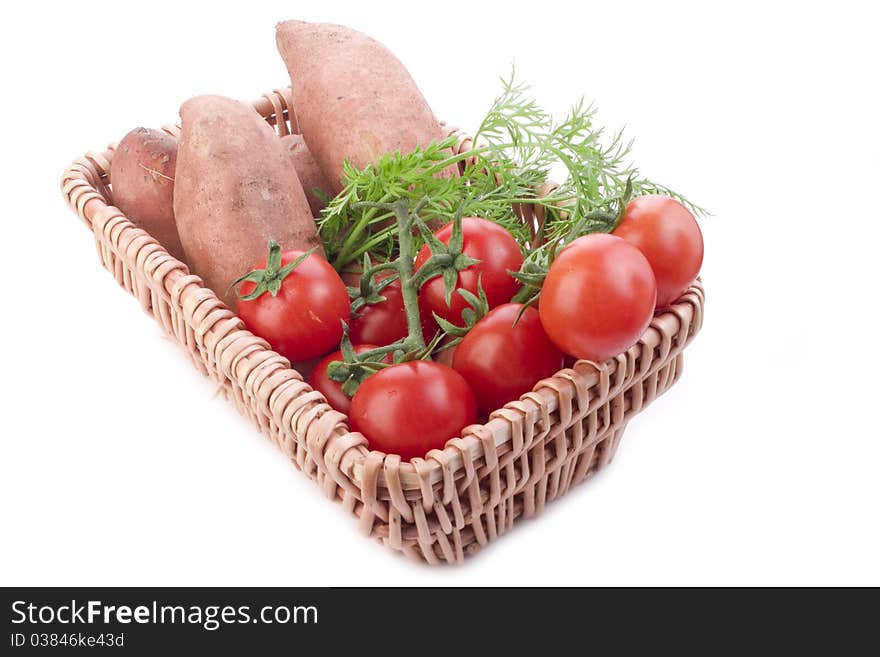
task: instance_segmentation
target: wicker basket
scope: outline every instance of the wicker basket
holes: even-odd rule
[[[442,450],[433,450],[424,458],[402,463],[399,457],[368,450],[363,436],[349,431],[345,416],[331,409],[288,363],[263,340],[246,331],[240,319],[151,236],[131,223],[112,203],[109,172],[115,144],[104,152],[90,152],[67,168],[61,182],[66,201],[93,231],[100,261],[174,339],[182,345],[200,370],[219,383],[241,413],[248,417],[288,455],[296,466],[319,484],[327,496],[358,517],[361,530],[390,547],[429,563],[458,562],[511,528],[516,520],[539,514],[547,502],[558,497],[611,461],[629,419],[671,386],[682,373],[682,351],[700,328],[704,296],[698,281],[671,308],[657,315],[639,342],[623,354],[598,366],[583,360],[536,385],[534,391],[496,411],[485,425],[471,426]],[[266,94],[253,105],[282,135],[298,131],[288,110],[290,90],[282,89]],[[164,130],[176,135],[180,128],[168,125]]]

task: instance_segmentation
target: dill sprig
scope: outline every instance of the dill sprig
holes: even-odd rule
[[[528,97],[529,86],[516,82],[512,71],[510,77],[501,79],[502,91],[493,104],[475,136],[475,144],[488,144],[488,151],[477,147],[484,159],[498,158],[503,155],[515,159],[522,168],[545,172],[561,165],[568,171],[565,179],[550,195],[521,202],[543,205],[548,213],[540,235],[540,244],[531,245],[534,249],[544,244],[555,245],[591,232],[614,230],[623,202],[633,195],[648,194],[666,194],[682,202],[698,216],[704,215],[705,211],[680,194],[667,187],[644,178],[629,160],[633,142],[625,140],[622,131],[615,131],[607,141],[604,128],[596,124],[597,108],[581,99],[561,121],[557,122]]]
[[[379,262],[393,259],[397,254],[395,217],[381,205],[405,199],[411,206],[421,202],[420,216],[430,225],[449,222],[456,216],[479,216],[499,223],[509,230],[525,249],[528,262],[546,266],[561,245],[586,233],[613,230],[624,205],[633,194],[666,194],[679,200],[699,216],[706,211],[669,188],[642,177],[629,160],[632,142],[625,140],[621,130],[607,138],[604,129],[596,124],[596,108],[581,99],[559,123],[528,96],[529,86],[516,82],[513,70],[508,78],[501,78],[502,90],[474,133],[473,146],[466,152],[453,154],[457,142],[454,136],[406,154],[397,152],[384,155],[375,163],[359,170],[346,163],[343,172],[344,190],[329,203],[318,223],[326,253],[338,270],[366,255]],[[546,220],[534,236],[517,215],[516,207],[530,204],[543,206]],[[566,178],[551,193],[539,198],[535,192],[546,182],[550,171],[561,166],[568,172]],[[453,166],[461,175],[447,174]]]
[[[518,220],[511,205],[511,199],[530,193],[537,181],[533,176],[518,173],[513,162],[498,163],[490,169],[467,166],[461,175],[441,175],[450,167],[457,166],[465,157],[451,155],[458,139],[454,136],[406,154],[396,152],[383,155],[376,163],[359,171],[346,162],[343,173],[344,190],[325,207],[319,222],[319,230],[326,252],[336,268],[340,270],[352,262],[359,262],[366,252],[376,261],[392,260],[396,254],[396,229],[393,213],[368,204],[385,204],[399,200],[407,200],[412,205],[428,198],[420,214],[429,225],[448,223],[458,214],[480,216],[503,225],[516,236],[524,237],[526,229]]]

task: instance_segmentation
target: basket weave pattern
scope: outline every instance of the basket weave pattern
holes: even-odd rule
[[[197,368],[217,382],[242,414],[248,417],[288,455],[296,466],[319,484],[326,495],[358,517],[361,530],[390,547],[429,563],[458,562],[511,528],[515,520],[540,514],[546,503],[558,497],[611,461],[629,419],[671,386],[681,374],[683,350],[702,324],[703,290],[698,281],[670,308],[656,316],[639,342],[623,354],[600,365],[582,361],[539,383],[534,391],[496,411],[485,425],[468,427],[443,450],[433,450],[424,458],[402,463],[398,456],[369,451],[363,436],[349,431],[344,415],[333,410],[267,342],[248,332],[236,315],[148,233],[132,224],[112,203],[109,173],[115,145],[103,152],[91,152],[74,162],[62,176],[62,190],[68,203],[93,231],[100,262],[190,355]],[[253,105],[282,135],[298,131],[290,113],[289,90],[283,89],[266,94]],[[178,126],[166,126],[165,131],[177,135]],[[523,214],[527,222],[541,219]]]

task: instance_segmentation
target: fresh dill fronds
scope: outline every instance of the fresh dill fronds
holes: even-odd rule
[[[345,163],[343,175],[344,189],[324,209],[318,223],[319,231],[328,257],[338,270],[353,262],[359,262],[367,252],[375,262],[389,260],[396,256],[395,238],[396,228],[392,213],[367,204],[407,200],[412,205],[428,198],[420,211],[420,217],[430,225],[448,224],[457,214],[461,216],[478,216],[497,222],[519,238],[526,239],[527,230],[515,213],[511,200],[524,195],[532,195],[535,186],[542,179],[532,171],[520,171],[519,165],[504,157],[488,166],[461,165],[465,171],[450,175],[447,170],[464,162],[466,157],[451,155],[458,139],[451,137],[406,154],[395,152],[384,155],[375,163],[361,170],[356,169]]]
[[[419,215],[429,226],[450,221],[456,216],[478,216],[500,223],[516,237],[532,263],[547,262],[561,245],[586,233],[613,230],[624,205],[633,194],[665,194],[677,199],[700,217],[706,211],[667,187],[644,178],[629,160],[632,142],[625,140],[620,130],[607,138],[602,127],[595,124],[596,108],[581,99],[559,123],[528,95],[529,87],[516,81],[513,70],[508,78],[501,78],[502,90],[477,128],[469,151],[453,155],[458,142],[454,136],[408,153],[389,153],[361,171],[345,163],[343,175],[344,189],[324,210],[318,226],[327,255],[338,270],[353,262],[360,262],[365,253],[378,263],[396,257],[395,228],[392,213],[362,203],[385,204],[404,199],[412,206],[426,198]],[[516,207],[530,204],[544,207],[545,221],[535,236],[517,214]],[[536,191],[546,182],[550,171],[561,166],[568,172],[566,178],[548,194],[539,198]],[[455,167],[460,175],[449,175],[448,169]]]

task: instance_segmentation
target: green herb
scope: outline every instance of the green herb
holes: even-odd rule
[[[419,215],[430,225],[451,221],[456,215],[479,216],[499,223],[509,230],[525,248],[533,262],[547,262],[560,245],[586,233],[612,230],[629,195],[662,193],[678,199],[699,216],[706,212],[669,188],[642,177],[628,160],[632,143],[625,141],[620,131],[606,138],[603,128],[595,124],[596,109],[580,100],[562,121],[557,122],[527,95],[528,87],[516,81],[512,72],[474,135],[472,149],[453,155],[458,141],[454,136],[407,154],[397,152],[384,155],[376,163],[358,171],[346,162],[343,175],[344,189],[323,212],[319,226],[326,253],[338,271],[368,255],[373,261],[384,262],[397,257],[397,228],[392,211],[362,203],[387,204],[403,199],[411,206],[425,198],[429,199]],[[545,221],[530,231],[517,214],[516,205],[538,205],[544,207]],[[535,193],[546,181],[550,170],[561,165],[568,171],[565,180],[546,196],[538,198]],[[442,175],[451,167],[456,167],[461,175]]]
[[[450,153],[457,144],[457,137],[451,137],[404,155],[397,152],[384,155],[373,165],[357,171],[346,162],[343,175],[344,189],[324,210],[319,221],[319,229],[328,257],[338,270],[354,262],[359,262],[366,253],[379,263],[394,258],[397,253],[397,227],[393,213],[387,209],[363,204],[385,204],[404,199],[411,207],[423,199],[428,199],[420,214],[430,226],[452,221],[457,214],[481,216],[504,226],[516,236],[525,237],[527,232],[513,210],[510,199],[525,194],[532,194],[532,189],[541,180],[517,174],[513,162],[507,162],[491,169],[465,166],[462,175],[441,175],[451,167],[457,167],[468,155],[454,156]]]
[[[547,215],[539,234],[530,246],[534,249],[546,243],[567,242],[586,233],[613,230],[621,213],[623,203],[634,195],[662,193],[678,199],[698,215],[704,215],[705,211],[669,188],[641,177],[637,169],[628,161],[633,141],[624,141],[622,130],[606,138],[604,128],[595,124],[596,108],[581,99],[561,122],[556,122],[532,100],[527,97],[528,86],[516,83],[512,72],[510,78],[502,81],[503,91],[496,100],[474,137],[475,142],[488,144],[491,158],[500,152],[521,163],[523,168],[546,171],[561,164],[567,171],[567,178],[547,196],[524,201],[544,206]]]

